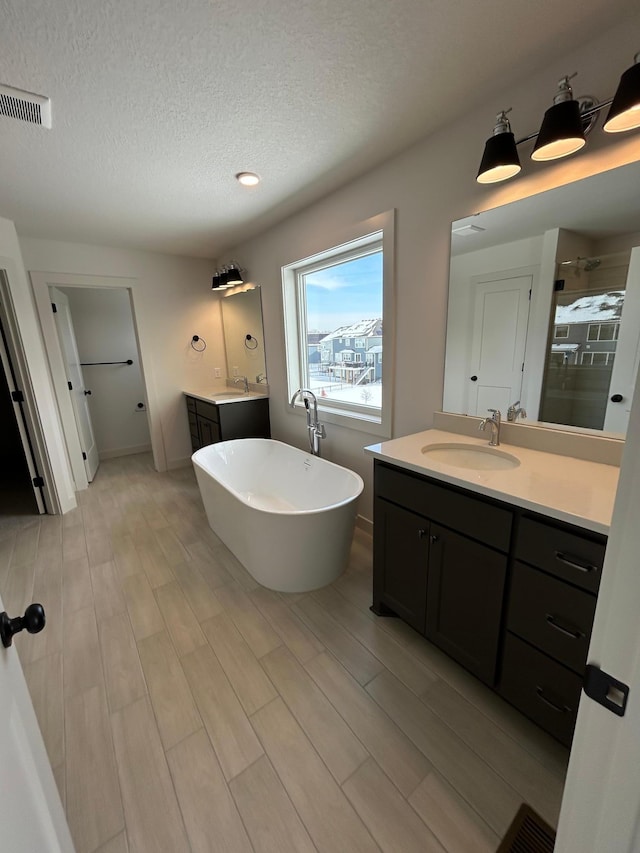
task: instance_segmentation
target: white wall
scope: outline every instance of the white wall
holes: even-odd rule
[[[152,420],[152,441],[162,443],[168,468],[188,463],[191,451],[188,423],[182,389],[188,385],[197,387],[223,385],[224,379],[214,380],[214,366],[225,367],[219,296],[211,292],[211,278],[214,266],[212,261],[89,245],[19,237],[27,271],[133,278],[132,288],[137,329],[144,375],[149,392]],[[208,348],[200,354],[189,346],[194,333],[206,339]],[[64,280],[58,279],[58,284],[64,287]]]
[[[84,288],[62,288],[68,298],[81,363],[133,360],[133,365],[121,364],[113,365],[101,364],[82,367],[86,387],[91,391],[88,402],[97,446],[101,459],[150,449],[150,432],[146,413],[146,394],[141,373],[128,289]],[[137,402],[145,403],[143,412],[137,410]]]
[[[274,437],[302,447],[305,441],[303,422],[287,408],[280,267],[318,251],[341,226],[345,228],[389,208],[396,208],[396,341],[394,435],[408,434],[431,426],[433,412],[441,408],[442,399],[451,221],[638,159],[640,153],[638,132],[618,140],[596,129],[583,153],[555,164],[525,164],[521,177],[496,188],[478,186],[475,177],[485,141],[491,133],[494,116],[501,109],[513,105],[512,122],[517,137],[535,131],[555,91],[557,79],[577,68],[576,93],[594,92],[604,99],[614,92],[621,73],[630,65],[640,40],[640,22],[625,22],[572,53],[563,52],[555,65],[545,66],[540,73],[497,93],[478,92],[478,107],[473,112],[291,218],[229,252],[251,271],[252,281],[262,286],[268,376],[271,390],[271,423]],[[371,518],[372,464],[361,449],[376,438],[358,431],[331,425],[323,448],[326,458],[347,465],[363,476],[366,486],[359,512]],[[531,145],[521,147],[521,160],[527,160]]]

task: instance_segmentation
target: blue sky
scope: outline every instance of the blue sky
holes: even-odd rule
[[[382,252],[377,252],[305,276],[306,284],[308,327],[309,331],[332,331],[340,326],[361,320],[382,317]]]

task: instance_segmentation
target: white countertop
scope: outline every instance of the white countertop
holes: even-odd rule
[[[183,394],[217,405],[221,405],[226,403],[239,402],[267,398],[268,394],[251,391],[247,392],[243,390],[222,387],[218,389],[183,389]]]
[[[434,459],[421,451],[425,446],[440,443],[453,443],[474,446],[488,446],[488,441],[441,430],[428,430],[423,432],[365,447],[365,452],[376,458],[406,469],[527,509],[600,533],[608,534],[619,474],[617,467],[502,443],[498,449],[516,457],[520,463],[518,467],[506,470],[477,470],[462,468]]]

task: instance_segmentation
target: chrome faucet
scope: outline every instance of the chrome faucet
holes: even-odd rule
[[[300,396],[302,398],[306,411],[306,422],[309,440],[310,451],[313,455],[320,456],[320,439],[326,438],[326,433],[324,425],[320,424],[318,418],[318,409],[316,396],[311,390],[304,388],[299,388],[292,396],[290,403],[291,408],[294,408],[296,399]],[[313,404],[313,419],[311,412],[310,399]]]
[[[501,415],[500,411],[495,409],[488,409],[489,412],[493,413],[491,417],[483,419],[480,423],[478,429],[484,431],[487,424],[490,424],[491,430],[491,438],[489,442],[489,446],[499,446],[500,442],[500,437]]]
[[[520,399],[508,407],[507,414],[507,421],[511,422],[515,422],[519,416],[525,420],[527,416],[526,410],[522,407],[520,407]]]
[[[239,376],[233,379],[234,384],[238,384],[239,382],[243,382],[244,384],[244,389],[245,393],[249,393],[249,385],[248,380],[246,376]]]

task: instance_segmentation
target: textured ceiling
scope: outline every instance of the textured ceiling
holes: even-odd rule
[[[515,67],[521,75],[556,56],[558,50],[591,38],[610,23],[615,12],[629,14],[634,4],[624,0],[341,0],[27,0],[3,0],[0,36],[0,82],[52,97],[53,130],[45,130],[0,116],[0,215],[14,220],[21,234],[210,257],[363,172],[455,117]],[[242,189],[233,178],[239,170],[258,171],[264,182],[252,190]]]

